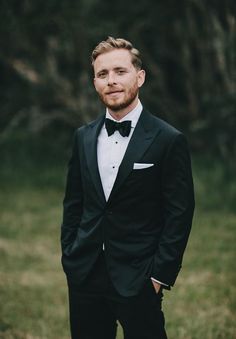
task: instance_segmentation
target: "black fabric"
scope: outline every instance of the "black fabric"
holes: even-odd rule
[[[116,122],[110,119],[106,118],[105,121],[105,126],[107,130],[108,136],[112,135],[117,129],[119,132],[123,137],[128,136],[129,136],[131,128],[131,121]]]
[[[191,227],[194,207],[194,200],[190,158],[186,140],[182,133],[163,121],[151,115],[147,111],[143,111],[134,130],[122,161],[108,201],[105,198],[99,173],[97,161],[97,139],[104,122],[104,116],[93,122],[78,129],[75,134],[73,152],[69,164],[65,198],[63,220],[61,232],[62,262],[64,270],[69,278],[82,284],[88,276],[104,244],[107,266],[110,278],[115,288],[122,296],[131,297],[139,294],[146,280],[152,277],[168,285],[173,286],[181,266],[183,255]],[[133,167],[135,163],[153,164],[149,167],[137,170]]]
[[[109,277],[106,267],[104,255],[101,254],[93,269],[81,286],[75,282],[71,282],[68,278],[69,296],[71,333],[72,339],[115,339],[117,330],[117,319],[120,323],[124,334],[124,339],[168,339],[164,327],[164,316],[161,307],[163,294],[161,289],[157,295],[150,279],[146,281],[143,287],[138,295],[134,297],[124,297],[118,294],[113,285]]]

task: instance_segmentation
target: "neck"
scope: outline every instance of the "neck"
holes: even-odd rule
[[[108,111],[111,116],[116,120],[118,121],[120,120],[133,110],[137,105],[138,103],[138,97],[136,97],[134,101],[128,106],[124,108],[117,111],[112,110],[108,108]]]

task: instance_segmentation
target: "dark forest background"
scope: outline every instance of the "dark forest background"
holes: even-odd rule
[[[193,226],[180,276],[172,292],[166,292],[163,305],[166,316],[166,326],[169,339],[235,339],[236,317],[236,272],[235,268],[236,218],[235,206],[236,196],[236,137],[236,0],[116,0],[0,0],[0,339],[69,339],[67,287],[60,263],[60,229],[67,162],[70,155],[72,136],[77,127],[92,120],[104,111],[93,88],[93,75],[89,56],[95,45],[109,35],[129,39],[142,53],[147,76],[145,85],[141,88],[141,100],[148,110],[180,129],[187,135],[191,148],[196,204]],[[117,339],[124,338],[119,326]]]
[[[95,45],[109,35],[129,39],[142,53],[147,76],[146,83],[141,92],[142,101],[151,112],[165,119],[188,134],[193,151],[222,155],[231,164],[236,148],[235,132],[236,128],[236,43],[236,13],[235,0],[182,0],[178,1],[170,0],[161,1],[153,0],[128,1],[122,0],[114,2],[110,0],[50,0],[46,1],[40,0],[33,1],[25,0],[1,0],[0,5],[1,18],[0,23],[0,136],[2,142],[10,136],[22,132],[29,136],[68,134],[76,127],[91,120],[101,112],[101,106],[94,91],[92,81],[93,76],[90,64],[90,54]]]

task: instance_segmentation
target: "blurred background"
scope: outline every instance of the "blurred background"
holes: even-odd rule
[[[177,127],[187,135],[191,149],[197,203],[192,235],[188,246],[183,270],[172,293],[167,292],[165,306],[167,318],[167,329],[170,339],[197,339],[236,338],[236,325],[234,316],[236,309],[235,243],[236,237],[236,182],[235,178],[236,162],[236,4],[234,0],[164,0],[114,1],[110,0],[47,0],[0,0],[0,9],[0,220],[0,338],[42,338],[55,339],[69,338],[66,283],[60,266],[60,248],[59,244],[62,203],[67,162],[69,158],[73,131],[104,112],[93,88],[93,75],[90,63],[90,54],[96,44],[110,36],[127,38],[141,51],[147,76],[145,84],[141,91],[141,100],[148,110]],[[122,338],[121,328],[117,338]]]

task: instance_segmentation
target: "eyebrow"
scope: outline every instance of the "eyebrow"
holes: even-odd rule
[[[107,72],[107,69],[102,69],[100,70],[96,73],[97,75],[101,73]]]
[[[123,70],[127,70],[127,67],[122,66],[118,66],[113,69],[115,71]],[[96,74],[97,75],[101,74],[99,73],[104,73],[108,72],[108,70],[104,68],[104,69],[99,70]]]
[[[115,67],[114,70],[116,71],[123,70],[127,70],[127,68],[123,66],[118,66],[120,67]]]

